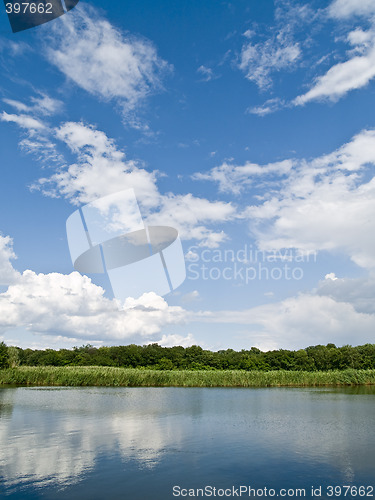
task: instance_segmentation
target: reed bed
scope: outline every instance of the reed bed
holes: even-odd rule
[[[44,366],[29,367],[23,366],[20,367],[0,370],[0,385],[43,386],[86,386],[137,387],[165,387],[169,386],[182,387],[287,387],[369,385],[375,384],[375,370],[357,370],[349,369],[341,371],[316,372],[294,371],[256,371],[226,370],[222,371],[160,370],[109,367],[97,366],[68,366],[64,367]]]

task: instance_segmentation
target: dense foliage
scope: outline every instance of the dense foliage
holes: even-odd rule
[[[9,366],[8,360],[9,358],[9,347],[8,349],[4,342],[0,342],[0,369],[3,368],[5,368]]]
[[[24,365],[25,366],[104,366],[138,368],[142,367],[163,370],[251,370],[266,371],[272,370],[303,371],[319,371],[353,369],[375,369],[375,344],[369,344],[353,347],[349,345],[337,347],[333,344],[311,346],[306,348],[295,351],[281,349],[265,352],[253,347],[249,350],[234,351],[230,349],[213,352],[203,349],[199,346],[193,346],[186,348],[180,346],[167,348],[154,344],[143,346],[134,345],[103,347],[97,348],[90,345],[69,349],[51,350],[53,349],[38,350],[15,348],[8,348],[9,354],[3,342],[0,346],[0,367]]]

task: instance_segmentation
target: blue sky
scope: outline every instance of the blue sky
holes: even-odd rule
[[[372,0],[297,1],[288,1],[184,2],[114,1],[109,4],[81,1],[70,13],[39,27],[13,34],[4,10],[0,13],[0,148],[1,152],[0,213],[0,340],[24,347],[58,348],[89,343],[100,345],[159,342],[163,345],[198,344],[210,349],[258,347],[262,349],[299,348],[327,342],[356,345],[374,341],[375,245],[375,119],[375,8]],[[81,205],[126,188],[134,188],[145,220],[150,224],[171,225],[179,230],[186,258],[187,280],[176,290],[163,298],[151,293],[128,300],[126,309],[120,311],[107,292],[106,283],[100,275],[81,276],[72,268],[64,225],[69,215]]]

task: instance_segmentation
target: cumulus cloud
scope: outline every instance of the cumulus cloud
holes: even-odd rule
[[[184,321],[185,311],[177,306],[169,306],[165,300],[152,292],[145,294],[137,300],[130,298],[125,302],[123,310],[119,310],[116,301],[105,298],[103,289],[93,284],[89,278],[76,272],[66,275],[57,273],[39,274],[27,270],[19,278],[15,284],[9,286],[8,290],[0,295],[0,331],[4,332],[14,327],[24,327],[32,333],[89,340],[140,341],[154,339],[164,326]]]
[[[114,100],[123,111],[127,115],[142,103],[146,97],[162,88],[162,77],[171,68],[164,60],[159,57],[155,48],[150,41],[125,34],[99,15],[93,7],[79,4],[71,15],[62,17],[51,27],[51,35],[47,37],[46,53],[50,63],[55,66],[70,80],[89,93],[105,100]]]
[[[179,306],[169,306],[163,298],[152,292],[143,294],[139,299],[129,298],[122,304],[105,297],[103,288],[92,283],[91,279],[74,271],[68,275],[58,273],[40,274],[27,270],[20,274],[12,266],[11,260],[16,258],[12,246],[12,238],[0,236],[0,285],[9,285],[6,291],[0,294],[0,333],[4,333],[13,328],[22,327],[35,334],[57,337],[61,340],[74,341],[78,339],[89,341],[101,340],[138,342],[143,341],[155,341],[164,326],[185,322],[187,312]]]
[[[61,342],[94,341],[100,342],[107,341],[145,343],[158,341],[163,328],[169,325],[180,324],[186,321],[188,312],[178,306],[171,306],[161,297],[152,292],[146,293],[137,299],[130,297],[126,299],[124,304],[120,304],[116,299],[111,300],[105,297],[103,288],[94,284],[87,276],[74,272],[68,275],[58,273],[38,274],[28,269],[21,274],[14,269],[11,260],[16,258],[10,237],[0,236],[0,285],[8,285],[7,291],[0,293],[0,335],[14,328],[22,328],[45,339],[50,336],[52,342],[57,339]],[[187,345],[194,340],[192,336],[162,336],[165,345],[183,342]]]
[[[93,284],[90,279],[75,272],[65,275],[57,273],[37,274],[29,270],[18,276],[6,292],[0,294],[0,332],[4,333],[13,328],[22,327],[41,337],[75,342],[82,341],[127,342],[144,343],[157,342],[165,346],[182,345],[186,347],[198,343],[191,334],[184,336],[173,334],[159,336],[165,326],[191,322],[230,324],[246,327],[246,335],[254,345],[262,349],[290,348],[295,349],[330,341],[340,345],[353,342],[353,332],[357,333],[354,341],[359,344],[373,341],[375,322],[375,311],[373,300],[375,281],[374,276],[358,279],[329,279],[331,275],[319,283],[315,291],[288,298],[282,301],[242,310],[202,311],[194,313],[177,306],[169,306],[165,300],[153,293],[148,293],[137,299],[129,297],[125,302],[123,310],[119,310],[115,301],[105,298],[103,289]],[[194,298],[198,296],[197,292],[193,292]]]

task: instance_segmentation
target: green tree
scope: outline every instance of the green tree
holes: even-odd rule
[[[169,359],[165,357],[162,357],[156,365],[154,365],[155,368],[161,370],[172,370],[176,368],[172,361]]]
[[[8,348],[4,342],[1,342],[0,345],[0,369],[5,368],[7,368],[9,365],[9,360],[8,362],[9,357]]]
[[[19,366],[20,364],[19,348],[18,348],[14,346],[9,346],[8,349],[8,363],[10,368],[14,368]]]

